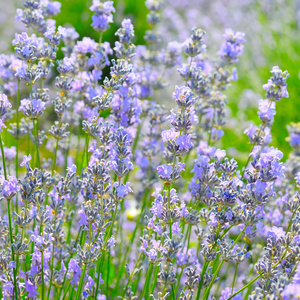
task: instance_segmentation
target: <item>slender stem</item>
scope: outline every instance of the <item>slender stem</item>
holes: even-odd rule
[[[19,170],[19,160],[18,162],[19,154],[19,115],[20,97],[20,80],[18,80],[18,89],[17,94],[16,113],[16,126],[17,130],[16,135],[16,149],[15,166],[16,178],[18,178]],[[16,212],[18,215],[18,193],[16,196]]]
[[[118,206],[119,202],[117,202],[114,213],[111,225],[109,229],[109,231],[107,235],[104,243],[104,247],[106,247],[107,242],[109,239],[112,232],[113,226],[115,221],[118,208]]]
[[[170,199],[171,193],[171,185],[169,185],[168,188],[168,208],[170,211],[171,207]],[[169,230],[170,239],[172,239],[172,222],[170,219]],[[174,170],[174,167],[173,168]]]
[[[188,253],[188,251],[190,242],[192,227],[192,225],[189,225],[188,231],[188,235],[187,248],[186,253]]]
[[[288,226],[286,230],[286,233],[289,232],[290,229],[292,224],[293,220],[294,217],[296,212],[297,212],[299,207],[297,207],[294,211],[290,219]]]
[[[106,283],[107,287],[106,285],[107,291],[107,299],[110,299],[108,298],[109,296],[109,283],[110,267],[110,251],[108,251],[107,267],[107,272]]]
[[[0,143],[1,149],[2,159],[3,169],[5,180],[7,180],[7,173],[5,159],[5,155],[3,146],[2,137],[0,134]]]
[[[127,246],[124,256],[121,266],[119,274],[117,281],[116,287],[118,287],[119,286],[119,282],[122,277],[125,264],[128,253],[131,248],[135,238],[137,230],[139,226],[141,217],[144,210],[146,206],[148,194],[149,194],[149,190],[148,188],[145,192],[142,206],[141,211],[136,222],[136,225],[130,240],[129,244]]]
[[[233,293],[235,281],[237,273],[238,267],[238,262],[235,267],[235,271],[232,284],[232,289],[231,293]]]
[[[132,146],[131,153],[135,154],[135,151],[138,143],[139,137],[141,130],[141,129],[143,125],[144,119],[143,120],[138,126],[136,136]],[[130,172],[128,172],[125,176],[124,181],[124,183],[125,185],[128,180],[130,175]]]
[[[143,295],[145,294],[145,299],[148,299],[148,295],[149,295],[148,291],[149,287],[149,282],[151,278],[152,273],[153,265],[151,262],[147,272],[146,278],[143,289],[140,296],[140,299],[143,299]]]
[[[65,273],[63,282],[62,287],[60,291],[58,299],[60,299],[62,292],[62,291],[65,286],[66,277],[68,272],[69,264],[71,257],[72,259],[73,254],[71,255],[70,255],[67,265],[67,269]],[[74,248],[76,249],[79,239],[80,234],[82,229],[82,225],[79,229],[75,242],[73,249]],[[66,292],[63,297],[64,298],[67,292]]]
[[[53,162],[52,169],[52,176],[53,176],[56,164],[57,155],[59,142],[59,139],[56,140],[56,145],[55,149]]]
[[[53,239],[52,250],[51,267],[51,272],[49,286],[47,296],[47,300],[49,300],[50,293],[52,285],[53,274],[54,260],[55,243],[55,238]],[[54,232],[56,228],[56,217],[57,215],[55,211],[54,224]]]
[[[255,278],[242,288],[228,298],[227,300],[229,300],[236,296],[237,295],[250,286],[260,278],[263,274],[262,272],[261,274],[260,274],[257,276]]]
[[[209,135],[208,142],[208,146],[210,146],[212,135],[213,128],[214,124],[215,114],[215,110],[214,108],[213,119],[212,117],[212,122]]]
[[[204,294],[203,299],[204,299],[208,298],[211,288],[217,276],[220,269],[225,261],[224,259],[223,259],[218,266],[215,273],[214,274],[214,275],[207,289]]]
[[[7,209],[8,213],[9,229],[10,238],[12,257],[12,261],[14,261],[15,257],[13,245],[13,238],[12,219],[11,206],[10,199],[7,199]],[[5,156],[2,139],[2,137],[0,134],[0,143],[2,158],[3,169],[5,180],[7,180],[7,173],[5,160]],[[13,267],[14,285],[14,293],[16,297],[16,299],[18,299],[18,295],[16,275],[16,269],[14,268]]]
[[[87,266],[84,262],[84,267],[81,275],[78,287],[75,299],[78,300],[80,299],[80,297],[83,285],[85,274]]]
[[[98,292],[99,288],[100,280],[101,273],[100,273],[103,261],[104,254],[102,254],[99,261],[98,260],[97,267],[97,275],[98,273],[97,283],[96,287],[95,296],[94,300],[97,300]]]
[[[123,297],[124,297],[128,286],[129,286],[130,283],[132,278],[133,278],[134,272],[134,271],[136,268],[142,256],[143,252],[141,252],[138,258],[132,271],[129,277],[123,293]]]
[[[245,174],[246,169],[250,161],[251,157],[250,155],[253,151],[256,144],[256,141],[253,145],[253,146],[249,155],[246,163],[243,169],[242,176],[241,178],[243,179]]]
[[[36,123],[34,119],[32,120],[33,122],[33,126],[34,136],[36,149],[37,165],[39,169],[41,168],[40,159],[39,153],[38,140],[38,125],[36,120]]]
[[[154,292],[154,291],[156,284],[159,271],[159,266],[156,266],[154,274],[154,281],[151,288],[151,294],[155,293]]]
[[[42,300],[44,300],[44,290],[45,286],[44,279],[44,262],[43,255],[43,251],[41,251],[41,268],[42,284],[42,293],[41,297],[42,295]]]
[[[201,274],[200,281],[197,293],[196,300],[199,300],[202,287],[203,283],[204,276],[206,271],[209,264],[208,260],[207,262],[206,260],[202,268]]]
[[[215,279],[216,278],[221,267],[225,261],[223,258],[222,260],[218,266],[212,279],[208,287],[205,291],[203,298],[204,299],[208,298],[210,291]],[[247,225],[245,225],[243,229],[240,233],[239,235],[235,241],[232,245],[230,249],[232,249],[237,243],[245,231],[247,227]]]
[[[175,297],[177,295],[178,289],[180,285],[180,281],[183,274],[183,268],[181,268],[181,271],[179,275],[177,280],[177,284],[175,290]]]
[[[172,296],[173,300],[176,300],[176,296],[174,288],[174,284],[171,285]]]
[[[89,147],[89,143],[90,137],[91,136],[87,135],[86,140],[86,163],[88,167],[89,161],[89,151],[88,153]]]

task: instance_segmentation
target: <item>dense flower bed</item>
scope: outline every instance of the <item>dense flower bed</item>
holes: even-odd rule
[[[60,2],[25,0],[23,9],[17,10],[17,18],[27,26],[28,31],[16,35],[13,41],[14,55],[0,55],[1,92],[0,97],[0,144],[2,157],[0,219],[0,289],[4,299],[204,299],[293,299],[300,296],[300,202],[298,191],[300,184],[300,124],[292,124],[288,127],[290,144],[294,151],[286,162],[281,162],[284,153],[271,146],[271,128],[274,120],[276,102],[288,97],[287,86],[288,72],[273,66],[270,79],[263,86],[266,98],[259,101],[258,114],[260,125],[252,125],[244,132],[249,138],[249,155],[247,164],[239,166],[234,158],[229,158],[224,150],[218,148],[226,120],[226,91],[238,78],[236,65],[244,50],[245,34],[226,29],[223,42],[216,56],[206,53],[205,32],[194,27],[184,43],[172,42],[162,49],[158,30],[164,2],[157,0],[147,0],[149,30],[145,33],[146,46],[134,46],[134,28],[130,19],[124,19],[116,34],[118,40],[113,47],[103,39],[103,34],[113,21],[113,2],[95,0],[90,8],[94,13],[91,26],[99,33],[99,42],[85,36],[81,41],[74,28],[57,27],[51,17],[60,12]],[[164,90],[168,83],[168,75],[178,70],[181,83],[173,87],[174,93],[166,98]],[[64,58],[56,61],[58,51],[62,51]],[[169,112],[164,103],[174,108]]]

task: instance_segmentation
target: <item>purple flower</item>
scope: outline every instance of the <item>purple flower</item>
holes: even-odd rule
[[[226,287],[221,293],[221,295],[220,300],[225,300],[227,299],[233,294],[237,291],[234,287],[233,291],[232,288]],[[236,300],[241,300],[243,299],[241,295],[239,294],[235,296],[231,299]]]
[[[188,135],[184,134],[180,136],[176,139],[176,143],[179,145],[179,149],[182,151],[187,151],[191,148],[193,147],[193,143],[191,141],[191,136],[189,133]]]
[[[75,285],[77,286],[82,272],[81,268],[78,265],[76,260],[72,258],[69,263],[68,268],[68,272],[67,277],[70,278],[72,277],[72,280],[69,282],[73,285]]]
[[[128,194],[132,192],[132,190],[129,186],[127,182],[126,185],[122,184],[116,188],[116,195],[120,198],[125,198]]]
[[[107,242],[109,247],[114,247],[116,242],[116,240],[113,236],[107,241],[109,242]]]
[[[162,140],[163,142],[167,142],[171,140],[175,140],[178,134],[173,127],[171,130],[163,130],[161,134],[162,136]]]
[[[225,150],[217,149],[214,154],[215,158],[216,157],[219,162],[221,162],[226,155],[226,151]]]
[[[19,191],[18,181],[16,177],[12,176],[8,176],[8,179],[3,181],[2,186],[2,193],[5,198],[10,199]]]
[[[61,74],[64,74],[73,72],[74,68],[75,58],[73,57],[64,57],[62,61],[63,62],[59,62],[59,65],[57,69]]]
[[[90,276],[88,277],[88,281],[86,285],[85,284],[85,289],[87,289],[91,290],[94,286],[95,282],[93,278]]]
[[[12,106],[7,97],[5,94],[0,94],[0,118],[3,118],[6,114],[9,108],[10,109]]]
[[[194,171],[195,177],[199,180],[201,180],[202,179],[205,172],[210,168],[209,164],[209,160],[210,160],[208,156],[200,155],[198,159],[195,162],[194,167],[192,171],[193,173]]]
[[[132,24],[130,19],[124,19],[121,24],[123,28],[124,28],[127,33],[128,33],[134,29],[133,25]]]
[[[183,163],[178,163],[174,166],[174,170],[172,166],[168,164],[169,165],[164,164],[157,167],[157,172],[159,176],[160,179],[166,182],[170,182],[179,178],[180,176],[180,172],[184,170],[185,164]]]
[[[179,223],[180,222],[175,222],[172,226],[172,230],[173,234],[180,234],[181,230],[180,232]]]
[[[41,99],[31,99],[33,100],[26,99],[22,99],[21,102],[19,109],[19,111],[23,111],[24,115],[31,118],[35,119],[42,115],[43,111],[44,110],[46,109],[45,104]]]
[[[74,164],[71,165],[71,166],[67,168],[67,172],[70,173],[76,173],[77,169],[77,166]]]
[[[113,20],[112,16],[102,15],[93,15],[92,18],[92,26],[93,26],[95,30],[102,32],[107,30],[109,27],[109,23],[112,23],[113,21]]]
[[[269,99],[273,101],[279,101],[284,97],[288,99],[289,95],[287,91],[287,86],[286,81],[289,76],[289,72],[280,70],[278,66],[274,66],[271,71],[271,72],[273,76],[269,79],[267,84],[263,85],[263,89],[267,91],[266,96]]]
[[[151,260],[155,260],[157,256],[157,254],[156,250],[152,249],[151,249],[148,254],[150,259]]]
[[[146,255],[147,251],[148,243],[147,241],[143,239],[142,242],[142,246],[140,248],[140,252],[144,252]]]
[[[96,42],[92,39],[88,37],[85,37],[81,40],[83,41],[78,41],[76,46],[75,47],[78,52],[82,54],[91,53],[93,53],[96,48]]]
[[[16,262],[15,261],[11,261],[9,264],[9,266],[11,269],[16,268]]]
[[[164,178],[170,178],[171,175],[173,171],[173,167],[170,165],[163,164],[165,165],[161,165],[157,167],[157,169],[158,175],[162,176]]]
[[[244,39],[245,34],[241,32],[235,32],[231,29],[227,29],[224,34],[223,36],[226,40],[222,45],[219,52],[218,53],[219,56],[227,61],[231,64],[236,62],[238,61],[238,57],[242,54],[244,47],[242,44],[245,42],[245,37]]]
[[[97,273],[96,271],[95,273],[95,278],[97,278],[98,280],[98,276],[99,278],[99,284],[104,284],[104,280],[103,280],[100,272],[100,276],[99,277]]]
[[[296,175],[295,179],[296,181],[297,187],[300,187],[300,173],[299,171]]]
[[[95,30],[97,30],[101,32],[106,31],[109,27],[109,23],[113,22],[112,13],[116,11],[115,10],[113,6],[113,1],[106,1],[102,3],[98,0],[93,0],[93,5],[89,9],[95,13],[92,17],[92,26],[93,26]]]
[[[179,107],[183,107],[185,108],[189,107],[195,103],[196,99],[196,98],[195,94],[191,91],[189,87],[183,86],[181,87],[175,86],[175,91],[173,94],[173,99],[175,99]]]
[[[40,3],[45,15],[48,16],[54,16],[60,13],[61,5],[61,3],[57,1],[41,0]]]
[[[14,286],[12,282],[10,281],[8,281],[3,284],[3,292],[2,290],[3,298],[6,299],[12,299],[12,297],[11,297],[13,294]]]
[[[28,297],[32,298],[36,298],[36,297],[39,293],[37,291],[38,288],[37,287],[34,283],[34,282],[29,279],[27,280],[25,276],[25,280],[26,290],[28,293]]]

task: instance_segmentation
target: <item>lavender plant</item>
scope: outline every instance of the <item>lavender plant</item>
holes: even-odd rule
[[[146,46],[134,46],[134,28],[130,19],[124,19],[116,33],[117,39],[113,48],[102,37],[113,21],[114,6],[112,1],[102,2],[95,0],[90,8],[93,12],[92,27],[99,32],[99,42],[85,36],[81,41],[74,28],[57,26],[51,17],[60,12],[60,2],[25,0],[23,9],[17,10],[17,16],[27,27],[27,32],[16,34],[13,44],[15,54],[0,56],[1,79],[0,110],[0,140],[2,163],[0,186],[0,232],[0,291],[3,299],[128,299],[286,299],[300,297],[300,195],[300,124],[290,123],[288,141],[294,150],[285,163],[281,161],[284,153],[271,146],[271,129],[276,112],[275,103],[288,97],[287,86],[288,72],[273,66],[268,84],[263,85],[267,98],[259,101],[258,114],[261,125],[250,125],[246,132],[250,142],[248,162],[242,167],[221,148],[222,128],[226,122],[227,89],[238,79],[236,65],[244,50],[245,34],[228,29],[224,32],[224,40],[215,56],[209,52],[205,44],[205,31],[194,27],[184,43],[172,42],[165,45],[157,29],[164,6],[163,0],[146,0],[150,29],[145,35]],[[178,84],[166,101],[173,101],[171,112],[163,106],[168,76],[178,69]],[[59,49],[65,56],[57,60]]]

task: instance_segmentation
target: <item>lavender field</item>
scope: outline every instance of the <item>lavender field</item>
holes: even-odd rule
[[[300,299],[300,81],[300,2],[288,0],[218,0],[214,1],[192,0],[101,1],[97,0],[16,0],[8,3],[0,0],[3,7],[0,16],[0,174],[0,299],[78,300],[83,299],[108,300],[116,299],[191,300],[287,300]]]

